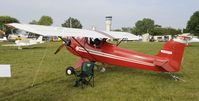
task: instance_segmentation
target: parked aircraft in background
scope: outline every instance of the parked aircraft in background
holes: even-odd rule
[[[7,41],[7,38],[5,37],[1,38],[0,37],[0,42]]]
[[[39,36],[38,39],[27,39],[17,40],[16,39],[15,44],[5,44],[1,46],[16,46],[19,48],[17,49],[22,49],[22,47],[35,45],[36,44],[44,43],[44,41],[42,41],[43,36]]]
[[[178,39],[186,41],[186,44],[189,45],[191,43],[199,42],[199,40],[197,36],[193,36],[192,34],[188,33],[184,33],[176,37],[178,38]]]

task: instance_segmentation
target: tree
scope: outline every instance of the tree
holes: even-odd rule
[[[152,35],[161,35],[166,34],[165,29],[166,28],[155,27],[157,28],[154,28],[151,32]]]
[[[143,34],[140,29],[136,28],[138,27],[133,27],[131,33],[136,34],[134,35],[138,35]]]
[[[157,24],[153,26],[155,27],[153,28],[161,28],[162,26]]]
[[[40,16],[42,17],[38,20],[40,21],[33,20],[30,22],[29,23],[29,24],[42,25],[48,25],[48,26],[53,24],[53,19],[49,16]]]
[[[28,24],[33,24],[37,25],[39,23],[35,20],[33,20]]]
[[[11,33],[11,29],[10,28],[5,26],[5,24],[10,23],[19,23],[19,21],[15,18],[8,16],[0,16],[0,30],[3,30],[7,35],[7,33]]]
[[[0,16],[0,23],[6,24],[9,23],[15,23],[13,22],[18,23],[20,22],[15,18],[8,16]]]
[[[186,31],[190,31],[189,32],[194,34],[195,35],[199,36],[199,11],[196,11],[190,18],[190,19],[187,23],[186,29],[188,30]]]
[[[39,25],[47,25],[49,26],[53,24],[53,19],[50,16],[42,16],[39,20],[38,22],[37,21],[34,21],[34,20],[32,21],[34,24],[39,24]],[[34,22],[33,21],[34,21]],[[37,22],[37,23],[36,23]]]
[[[123,30],[119,29],[113,29],[113,31],[121,32]]]
[[[132,31],[133,32],[141,34],[145,33],[149,33],[154,27],[155,25],[154,24],[154,20],[153,20],[149,18],[145,18],[142,20],[138,20],[135,25],[135,26]]]
[[[137,35],[139,34],[150,33],[152,35],[171,35],[180,34],[181,32],[181,30],[179,29],[172,28],[170,27],[166,28],[162,28],[162,26],[154,23],[154,20],[153,20],[149,18],[144,18],[143,20],[139,20],[136,22],[135,27],[133,27],[131,32]]]
[[[126,32],[131,32],[132,30],[132,28],[128,27],[123,27],[122,26],[121,31]]]
[[[66,20],[65,21],[62,25],[62,27],[67,27],[76,28],[80,28],[81,29],[83,27],[79,20],[75,18],[70,17]]]
[[[151,33],[149,34],[154,35],[174,35],[182,33],[181,32],[181,30],[179,29],[175,29],[170,27],[166,28],[156,27],[152,30],[151,29]]]
[[[189,33],[189,31],[185,28],[182,29],[183,33]]]

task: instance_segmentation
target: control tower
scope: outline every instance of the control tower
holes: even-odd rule
[[[111,31],[112,23],[112,16],[106,16],[105,23],[106,27],[105,25],[105,30],[107,31]]]

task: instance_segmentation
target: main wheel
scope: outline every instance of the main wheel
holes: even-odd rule
[[[71,66],[70,66],[66,68],[66,73],[67,75],[71,75],[75,73],[75,69]]]
[[[100,72],[105,72],[106,70],[106,68],[105,67],[101,67],[100,70]]]

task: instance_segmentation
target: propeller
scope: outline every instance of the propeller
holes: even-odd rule
[[[57,54],[64,46],[64,44],[61,44],[54,53],[55,54]]]
[[[71,41],[69,39],[65,39],[61,38],[62,39],[64,43],[60,45],[54,53],[55,54],[57,54],[65,45],[65,47],[69,46],[70,48]]]

